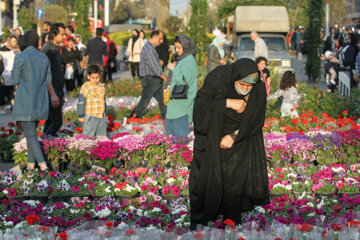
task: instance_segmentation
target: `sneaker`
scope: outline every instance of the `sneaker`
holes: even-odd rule
[[[6,110],[11,110],[12,109],[12,105],[5,105],[7,106],[3,109]]]
[[[4,110],[0,110],[0,115],[5,115],[6,113],[6,111]]]

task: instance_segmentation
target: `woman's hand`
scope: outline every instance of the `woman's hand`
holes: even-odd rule
[[[226,64],[226,59],[224,58],[223,57],[220,61],[221,66],[222,65]]]
[[[330,63],[331,62],[339,64],[339,60],[335,57],[333,57],[330,59]]]
[[[234,143],[234,139],[229,135],[225,135],[222,139],[220,143],[220,148],[224,149],[228,149],[232,147]]]
[[[169,63],[167,66],[169,70],[173,70],[176,66],[176,64],[174,63]]]
[[[234,110],[238,113],[241,113],[245,111],[246,106],[246,102],[244,100],[240,99],[227,99],[226,102],[226,107],[229,108],[233,109]]]

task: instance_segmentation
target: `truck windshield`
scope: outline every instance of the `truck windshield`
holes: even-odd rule
[[[267,46],[269,51],[286,51],[286,48],[284,39],[280,37],[268,37],[264,36],[266,37],[262,37],[265,42]],[[251,39],[250,37],[243,37],[240,42],[239,45],[240,52],[241,51],[253,51],[254,49],[254,43]]]

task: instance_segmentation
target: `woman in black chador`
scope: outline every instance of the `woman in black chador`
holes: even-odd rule
[[[218,215],[222,214],[225,219],[229,219],[241,224],[241,213],[253,209],[255,205],[269,204],[269,198],[268,181],[265,152],[262,128],[264,124],[266,107],[266,92],[265,85],[260,79],[257,65],[252,59],[241,59],[230,65],[220,66],[207,75],[203,86],[198,92],[195,100],[194,111],[194,129],[195,135],[193,160],[190,172],[190,208],[191,230],[195,230],[197,224],[207,225],[209,221],[217,219]]]

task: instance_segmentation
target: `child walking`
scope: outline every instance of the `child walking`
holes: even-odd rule
[[[78,99],[78,103],[77,108],[78,110],[79,120],[83,125],[83,134],[90,136],[106,136],[107,123],[106,122],[106,110],[105,91],[105,87],[100,83],[101,77],[101,72],[100,68],[96,65],[91,65],[86,69],[87,75],[87,81],[82,85]]]
[[[281,107],[281,117],[285,117],[287,116],[293,118],[298,118],[299,116],[297,111],[296,108],[298,108],[296,82],[296,77],[294,72],[292,71],[286,71],[283,76],[280,83],[280,89],[278,90],[267,99],[271,100],[276,99],[280,97],[282,95],[283,99]]]

